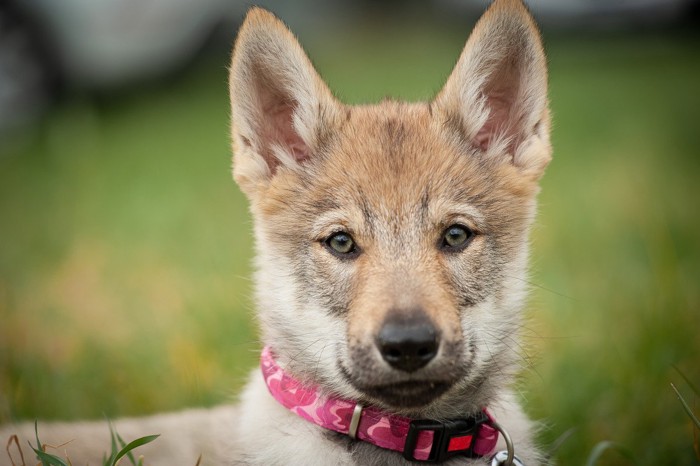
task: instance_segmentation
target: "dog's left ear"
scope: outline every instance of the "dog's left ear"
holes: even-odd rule
[[[547,76],[546,61],[539,32],[532,17],[520,0],[495,0],[476,25],[452,73],[433,104],[441,113],[446,122],[457,123],[460,133],[474,150],[487,156],[506,157],[527,176],[537,179],[541,176],[551,157],[551,148],[549,140],[549,120],[547,98]]]

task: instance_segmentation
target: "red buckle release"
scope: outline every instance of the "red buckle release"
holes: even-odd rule
[[[449,442],[447,451],[450,452],[458,451],[467,450],[471,447],[471,444],[473,439],[473,435],[462,436],[452,437]]]

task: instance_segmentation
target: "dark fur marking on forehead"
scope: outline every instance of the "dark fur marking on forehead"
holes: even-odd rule
[[[383,123],[382,130],[385,138],[385,143],[388,147],[390,153],[394,153],[394,149],[402,145],[406,136],[406,131],[403,123],[394,118],[389,118]]]
[[[333,210],[337,210],[341,209],[341,206],[328,192],[327,195],[321,198],[317,199],[313,199],[313,203],[309,207],[311,211],[318,212],[327,212]]]
[[[375,226],[377,219],[375,214],[370,206],[364,193],[360,189],[359,193],[360,203],[360,207],[365,224],[370,233],[373,233],[375,230]]]
[[[423,191],[421,195],[420,204],[420,212],[419,212],[421,220],[423,224],[427,223],[430,205],[430,196],[429,192],[430,190],[430,186],[426,186]]]

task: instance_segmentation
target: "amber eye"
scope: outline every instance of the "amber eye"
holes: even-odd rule
[[[466,226],[455,224],[447,228],[444,232],[441,241],[441,249],[448,252],[456,252],[460,251],[466,247],[475,235],[473,231]]]
[[[355,243],[352,237],[347,232],[337,232],[326,239],[324,243],[329,250],[331,252],[337,256],[345,258],[346,257],[351,257],[357,254],[358,251]]]

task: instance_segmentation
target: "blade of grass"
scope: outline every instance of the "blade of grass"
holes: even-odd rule
[[[154,441],[160,435],[152,435],[139,438],[125,445],[125,441],[121,437],[115,429],[111,422],[108,419],[111,439],[111,452],[109,458],[103,459],[103,466],[115,466],[120,459],[127,454],[132,465],[136,466],[136,463],[131,451],[138,447]],[[121,448],[122,449],[118,450],[118,443]]]
[[[677,373],[681,376],[688,386],[689,386],[696,396],[700,396],[700,391],[690,380],[677,366],[673,365],[672,366]]]
[[[116,462],[116,457],[118,450],[117,441],[114,428],[110,420],[108,418],[107,421],[109,426],[111,445],[109,457],[103,461],[104,466],[113,466]]]
[[[11,451],[11,447],[14,442],[15,445],[19,453],[21,461],[21,465],[23,466],[26,464],[24,458],[22,449],[20,445],[18,435],[12,435],[9,439],[6,445],[6,450],[7,454],[10,459],[12,466],[17,466],[14,461]]]
[[[118,441],[121,448],[123,448],[126,446],[126,442],[123,439],[119,434],[120,433],[116,432],[116,436]],[[133,466],[137,466],[135,459],[132,453],[130,451],[127,453],[127,457]]]
[[[671,383],[671,386],[682,405],[687,414],[691,419],[694,423],[697,429],[700,429],[700,421],[695,415],[683,397],[677,389],[673,383]]]
[[[68,466],[70,465],[60,458],[54,455],[44,452],[33,447],[30,445],[36,454],[38,459],[40,460],[43,466]]]
[[[149,443],[153,441],[161,435],[149,435],[137,439],[133,441],[128,444],[120,451],[119,451],[115,457],[114,462],[109,465],[112,466],[121,458],[136,448],[144,445]]]
[[[694,413],[690,408],[674,385],[672,383],[671,385],[682,404],[688,415],[693,419],[695,426],[693,429],[693,448],[698,461],[700,461],[700,426],[698,426],[698,420]],[[680,375],[696,396],[700,396],[700,391],[680,369],[674,365],[673,366],[674,370]]]
[[[585,466],[595,466],[604,453],[609,450],[615,450],[623,456],[630,460],[632,464],[636,464],[633,456],[630,451],[621,445],[611,441],[602,441],[597,444],[593,449],[586,462]]]
[[[572,427],[560,435],[552,444],[549,449],[545,457],[549,459],[553,458],[565,442],[569,440],[573,435],[576,431],[576,427]]]
[[[41,442],[38,435],[38,423],[39,422],[35,421],[35,433],[37,444],[38,449],[33,447],[30,442],[29,444],[33,451],[36,453],[37,457],[41,462],[43,466],[71,466],[60,458],[54,455],[52,455],[41,450],[42,446]]]

